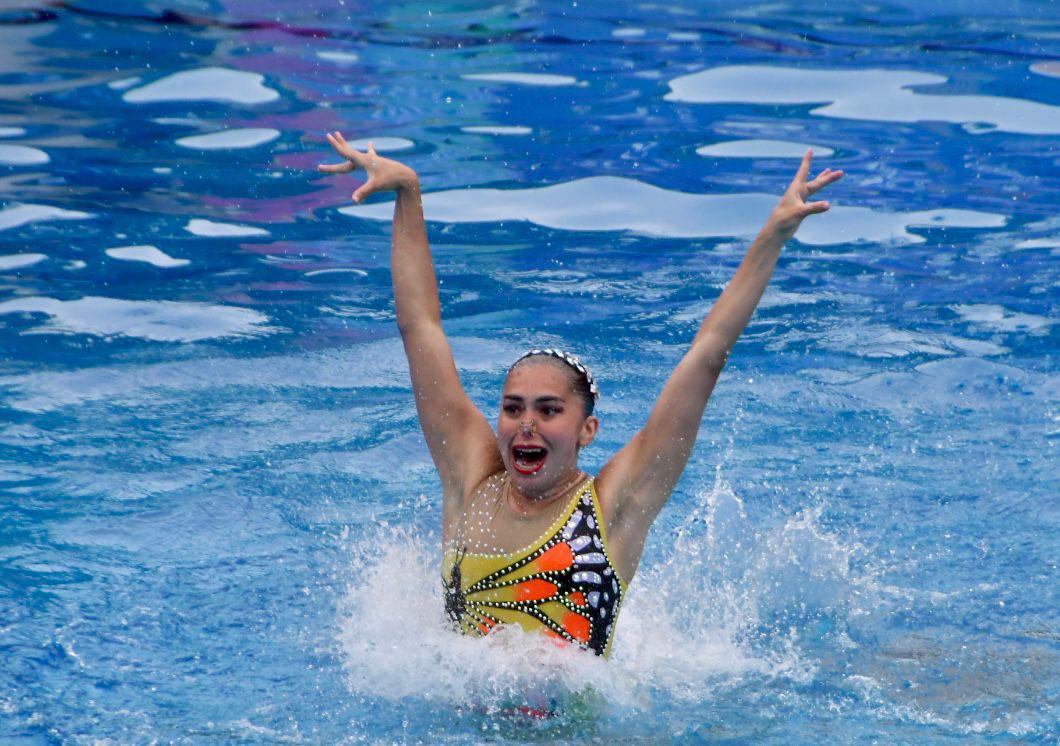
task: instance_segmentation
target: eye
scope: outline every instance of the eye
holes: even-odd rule
[[[503,404],[502,410],[507,414],[513,415],[518,413],[521,410],[518,404]]]
[[[541,408],[542,414],[549,416],[560,413],[562,410],[556,407],[550,405],[546,405]]]

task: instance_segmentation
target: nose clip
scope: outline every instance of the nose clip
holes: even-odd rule
[[[519,425],[524,436],[529,437],[535,435],[537,431],[536,419],[532,419],[528,422],[520,421]]]

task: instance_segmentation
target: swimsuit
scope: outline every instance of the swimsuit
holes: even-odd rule
[[[575,493],[568,506],[554,524],[529,547],[515,553],[495,555],[470,553],[464,548],[448,547],[443,558],[443,580],[446,613],[463,634],[485,636],[498,624],[517,624],[530,631],[543,629],[546,634],[592,650],[599,655],[609,655],[617,613],[626,588],[607,555],[605,532],[594,481],[591,477]]]

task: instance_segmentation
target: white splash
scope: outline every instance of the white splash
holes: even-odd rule
[[[645,36],[646,30],[642,28],[634,27],[625,27],[614,29],[611,32],[612,37],[617,38],[640,38]]]
[[[273,141],[281,135],[280,131],[269,128],[240,128],[202,135],[191,136],[180,138],[175,141],[178,146],[191,149],[208,150],[250,148]]]
[[[789,141],[762,139],[749,139],[715,143],[697,148],[696,153],[703,156],[738,158],[802,158],[807,149],[812,149],[816,157],[827,157],[834,154],[834,150],[823,146],[803,144]]]
[[[503,83],[533,86],[554,87],[574,85],[578,83],[577,79],[573,77],[562,75],[534,73],[503,72],[499,73],[467,74],[460,76],[466,80]]]
[[[894,70],[820,70],[741,65],[719,67],[675,78],[669,82],[671,89],[664,100],[695,103],[826,104],[812,110],[811,114],[842,119],[891,122],[941,121],[964,125],[975,134],[995,129],[1021,134],[1060,134],[1060,107],[1018,98],[977,95],[922,94],[909,89],[915,86],[933,86],[947,82],[947,78],[936,74]]]
[[[49,258],[46,254],[36,253],[17,253],[19,254],[5,255],[0,256],[0,271],[18,269],[34,265]]]
[[[469,126],[461,127],[461,131],[472,134],[477,134],[500,135],[504,136],[509,135],[524,135],[532,133],[531,127],[520,126],[484,125],[482,126]]]
[[[46,152],[36,148],[20,145],[0,144],[0,164],[7,165],[38,165],[50,162],[50,158]]]
[[[91,218],[92,214],[79,211],[69,210],[41,204],[17,204],[0,210],[0,230],[4,230],[19,227],[23,225],[38,222],[56,220],[71,220]]]
[[[124,261],[131,261],[144,262],[160,268],[172,268],[190,265],[190,260],[171,257],[154,246],[150,245],[138,245],[112,248],[105,249],[105,253],[112,258]]]
[[[10,126],[0,126],[0,137],[16,137],[24,135],[26,132],[25,128]]]
[[[269,235],[269,231],[261,228],[246,225],[216,222],[203,219],[191,219],[185,227],[185,230],[195,235],[207,237],[241,237],[264,236]]]
[[[250,72],[217,67],[209,67],[172,74],[142,87],[127,91],[122,98],[129,103],[150,103],[174,101],[206,101],[245,104],[258,104],[277,100],[280,94],[275,90],[264,85],[264,76]]]
[[[778,201],[778,195],[755,193],[716,195],[687,193],[660,188],[633,179],[607,176],[593,177],[542,187],[523,189],[457,189],[424,194],[423,201],[426,219],[446,223],[474,223],[524,220],[550,228],[586,231],[631,231],[648,235],[678,238],[747,236],[755,235]],[[860,207],[833,206],[830,211],[806,221],[798,233],[799,242],[814,245],[833,245],[861,241],[875,242],[918,243],[926,240],[906,230],[913,226],[986,228],[1004,226],[1006,216],[967,210],[927,210],[908,212],[890,212]],[[340,207],[340,213],[359,218],[390,221],[394,208],[389,202]]]
[[[163,301],[138,301],[88,296],[75,300],[65,301],[49,297],[33,296],[0,302],[0,315],[15,313],[45,314],[51,317],[50,323],[31,331],[37,333],[88,334],[103,337],[130,337],[163,342],[194,342],[209,339],[253,336],[269,332],[268,317],[254,310],[238,307],[204,303]]]
[[[501,628],[484,639],[464,637],[446,628],[435,540],[398,529],[381,529],[381,536],[363,536],[354,546],[353,574],[339,624],[339,643],[344,654],[348,685],[356,694],[393,700],[414,698],[435,703],[491,709],[519,703],[531,705],[585,694],[604,704],[633,709],[651,709],[657,696],[669,702],[697,702],[750,676],[805,681],[812,667],[791,644],[807,621],[829,615],[842,628],[851,594],[859,583],[848,570],[852,551],[819,528],[816,512],[803,513],[774,528],[752,529],[739,500],[720,480],[689,512],[666,559],[643,570],[630,588],[621,611],[611,660],[607,661],[517,628]]]

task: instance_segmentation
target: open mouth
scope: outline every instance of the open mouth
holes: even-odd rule
[[[512,446],[512,459],[513,465],[517,472],[524,475],[534,474],[542,468],[547,456],[547,449],[535,446]]]

